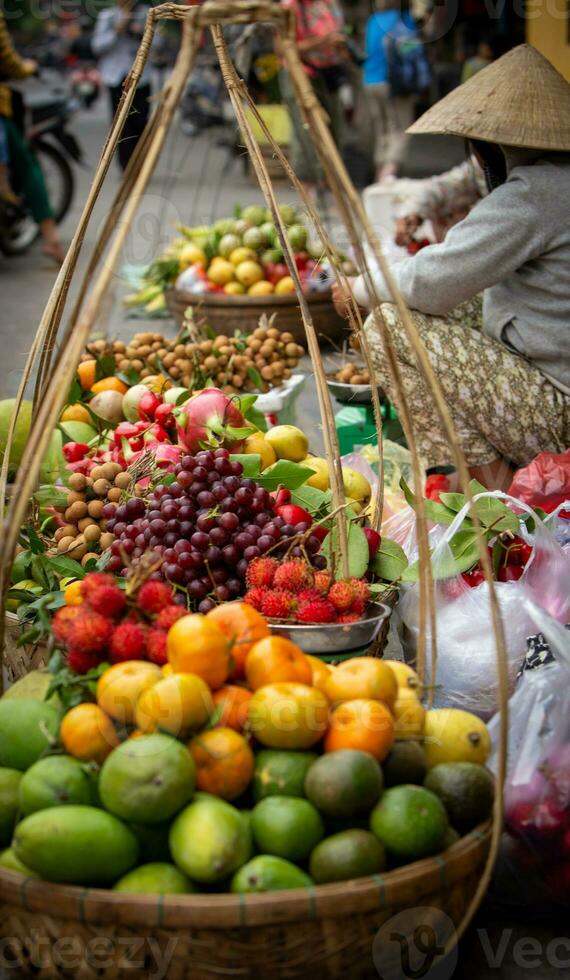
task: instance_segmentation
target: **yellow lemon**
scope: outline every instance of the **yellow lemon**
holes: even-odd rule
[[[399,687],[412,689],[417,692],[422,686],[418,674],[409,666],[403,662],[392,660],[383,661],[390,666],[394,673]]]
[[[173,673],[142,692],[136,704],[135,717],[137,728],[146,733],[151,733],[157,730],[165,731],[177,737],[184,737],[204,727],[213,712],[214,707],[209,687],[199,676],[188,673]]]
[[[467,761],[484,765],[490,754],[492,745],[487,726],[476,716],[460,709],[443,708],[428,710],[425,715],[424,732],[424,749],[429,768],[444,762]]]
[[[258,262],[251,260],[246,260],[235,267],[235,275],[238,281],[248,288],[261,281],[264,277],[263,269]]]
[[[301,461],[301,465],[305,466],[314,470],[315,475],[311,477],[306,481],[308,485],[325,492],[330,486],[329,470],[327,461],[323,458],[309,456]]]
[[[295,284],[293,280],[290,276],[285,276],[276,284],[275,289],[275,295],[285,295],[290,294],[295,292]]]
[[[266,280],[262,280],[253,284],[248,290],[248,295],[255,296],[264,296],[269,295],[274,292],[274,287],[272,283]]]
[[[392,712],[395,719],[395,730],[397,739],[416,739],[421,738],[424,728],[425,711],[414,691],[407,687],[399,687],[396,699],[392,707]]]
[[[92,418],[86,407],[80,403],[78,403],[67,406],[62,413],[59,421],[79,421],[91,425],[92,423]]]
[[[266,440],[262,432],[256,432],[246,438],[243,450],[245,454],[258,454],[261,458],[261,469],[263,470],[277,461],[277,457],[273,448],[270,443]]]
[[[342,469],[345,492],[348,496],[358,501],[363,501],[368,499],[371,494],[371,487],[365,476],[356,470],[349,467],[343,467]]]
[[[245,287],[240,283],[236,281],[228,282],[224,287],[224,293],[230,295],[242,295],[246,293]]]
[[[292,425],[280,425],[272,428],[265,434],[266,441],[271,445],[278,459],[286,459],[295,462],[299,462],[306,458],[309,446],[309,442],[307,437],[304,432],[297,427]]]
[[[232,251],[229,257],[231,263],[235,266],[237,266],[246,261],[252,261],[256,262],[257,258],[257,253],[252,249],[241,246]]]
[[[232,263],[222,258],[217,258],[209,265],[207,273],[208,279],[216,285],[225,286],[234,279],[235,273],[235,269]]]
[[[207,265],[207,258],[203,250],[193,243],[189,243],[181,250],[178,256],[180,269],[182,271],[191,266],[197,263],[201,264],[205,268]]]

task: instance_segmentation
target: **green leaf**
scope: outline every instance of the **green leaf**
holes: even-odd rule
[[[78,378],[77,379],[77,375],[72,382],[68,393],[67,402],[68,405],[73,405],[81,401],[84,393]]]
[[[264,414],[254,406],[251,406],[245,415],[246,420],[256,427],[260,431],[264,433],[268,431],[268,426]]]
[[[330,506],[332,499],[332,495],[331,491],[324,492],[316,488],[305,484],[293,491],[291,497],[291,502],[303,508],[312,515],[324,516]]]
[[[456,516],[454,511],[442,504],[424,498],[424,506],[427,519],[436,523],[444,525],[451,525]],[[408,504],[415,510],[417,509],[417,498],[402,477],[400,485]]]
[[[45,589],[49,590],[54,583],[54,573],[50,574],[49,561],[44,554],[34,556],[31,566],[32,579]]]
[[[261,455],[253,453],[251,454],[233,454],[230,456],[230,460],[239,462],[243,468],[243,476],[247,478],[259,480],[259,476],[261,472]]]
[[[277,489],[281,484],[292,491],[303,485],[310,477],[314,475],[314,470],[308,467],[286,460],[278,460],[277,462],[263,471],[258,480],[261,486],[270,491]]]
[[[434,561],[432,552],[432,565],[433,575],[436,580],[452,578],[470,569],[479,561],[480,555],[476,534],[472,527],[458,531],[449,544],[451,554],[447,553],[440,556]],[[417,582],[419,578],[419,561],[416,561],[405,570],[402,576],[402,582]]]
[[[121,371],[116,373],[117,378],[122,381],[130,387],[134,386],[140,382],[140,376],[136,369],[130,367],[125,371]]]
[[[367,538],[359,523],[351,522],[347,527],[348,545],[348,556],[349,576],[359,578],[363,577],[367,569],[369,560],[369,551]],[[343,573],[339,543],[339,531],[336,521],[323,543],[322,552],[327,558],[329,567],[335,570],[336,579],[343,578]]]
[[[404,551],[395,541],[383,538],[371,566],[375,574],[381,579],[387,582],[395,582],[399,580],[408,565],[408,561]]]
[[[104,378],[114,375],[116,368],[116,363],[113,355],[104,355],[104,356],[97,358],[95,372],[95,380],[98,381]]]
[[[57,508],[62,508],[67,506],[67,501],[68,493],[62,488],[51,485],[46,485],[40,487],[34,494],[34,498],[41,508],[49,506]]]
[[[65,556],[55,556],[47,558],[47,562],[56,574],[62,577],[72,576],[77,579],[82,579],[86,574],[85,570],[81,564],[70,558]]]
[[[191,397],[192,393],[189,389],[187,389],[180,394],[176,400],[175,405],[177,407],[185,403]]]
[[[467,503],[467,499],[464,494],[457,492],[441,492],[439,496],[441,503],[445,505],[449,509],[455,511],[455,513],[459,513]]]
[[[22,530],[27,540],[31,552],[35,554],[41,554],[45,552],[45,549],[43,543],[36,532],[32,525],[26,525]]]
[[[248,394],[242,395],[236,397],[237,404],[240,411],[242,415],[247,416],[247,413],[251,407],[252,408],[257,400],[258,395],[254,394]]]
[[[262,390],[264,385],[263,380],[258,370],[253,366],[249,366],[247,369],[247,374],[251,381],[252,380],[256,387]]]
[[[509,531],[515,534],[519,532],[520,528],[520,520],[504,503],[496,498],[491,498],[487,497],[479,500],[475,504],[476,510],[482,525],[487,529],[492,530],[493,534]]]

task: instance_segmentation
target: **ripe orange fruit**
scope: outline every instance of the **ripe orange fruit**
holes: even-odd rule
[[[378,658],[365,656],[352,658],[339,664],[331,674],[325,685],[325,693],[331,702],[342,702],[356,699],[375,700],[382,701],[390,707],[394,704],[398,691],[396,678],[392,670]]]
[[[137,701],[143,691],[155,685],[163,676],[159,667],[151,662],[139,660],[130,660],[115,664],[103,673],[97,682],[96,696],[99,707],[112,718],[124,724],[133,724],[135,719],[135,713]]]
[[[98,705],[90,703],[82,703],[72,708],[64,717],[61,724],[60,735],[63,745],[68,754],[83,761],[91,761],[102,763],[114,748],[120,743],[113,723],[109,717]]]
[[[231,644],[226,635],[215,622],[201,614],[190,614],[179,619],[169,630],[167,640],[167,656],[176,673],[190,673],[200,676],[213,690],[221,687],[229,676],[231,665]]]
[[[312,668],[305,655],[298,646],[284,637],[272,635],[257,642],[251,649],[247,657],[245,666],[247,682],[250,687],[254,691],[268,684],[273,684],[281,682],[294,682],[310,686],[312,682]]]
[[[248,727],[261,743],[271,748],[298,749],[309,748],[321,739],[328,726],[328,702],[323,693],[312,687],[298,683],[283,682],[264,686],[255,692],[249,704],[248,717]]]
[[[96,394],[108,391],[115,391],[124,394],[128,391],[128,386],[118,378],[114,376],[109,376],[95,382],[91,387],[91,391]]]
[[[75,404],[67,406],[62,413],[60,420],[63,421],[80,421],[92,425],[92,418],[86,407],[80,403],[75,403]]]
[[[234,663],[230,676],[232,680],[245,677],[245,661],[250,650],[257,641],[270,635],[270,630],[263,616],[251,606],[243,602],[222,603],[208,613],[206,618],[214,622],[226,635],[232,642],[231,651]]]
[[[80,605],[83,601],[81,594],[81,580],[70,583],[64,590],[64,597],[65,605],[70,606],[75,606]]]
[[[325,685],[332,672],[332,668],[324,661],[314,656],[306,654],[306,658],[310,664],[312,672],[312,686],[326,694]]]
[[[380,762],[386,757],[394,741],[395,727],[393,718],[388,708],[381,701],[366,699],[355,699],[341,704],[333,710],[330,720],[330,726],[325,738],[324,748],[327,753],[342,749],[354,749],[368,752]]]
[[[196,786],[200,790],[228,800],[236,799],[245,791],[252,778],[255,764],[253,752],[245,738],[231,728],[222,727],[209,730],[194,737],[188,745],[196,766]]]
[[[247,720],[248,708],[252,695],[246,688],[236,685],[225,685],[215,692],[213,699],[215,709],[221,712],[216,725],[220,727],[226,727],[242,731]]]
[[[96,359],[90,359],[80,363],[77,368],[77,373],[81,386],[84,391],[92,390],[96,376]]]
[[[199,676],[187,673],[176,673],[169,677],[164,677],[151,687],[142,692],[136,705],[135,720],[138,728],[145,733],[163,731],[179,737],[185,737],[203,727],[209,719],[214,709],[211,693],[206,683]]]

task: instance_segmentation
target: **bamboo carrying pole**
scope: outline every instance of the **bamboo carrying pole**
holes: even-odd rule
[[[296,286],[316,376],[325,439],[332,464],[331,473],[343,552],[346,561],[346,525],[341,504],[344,498],[337,441],[328,392],[318,344],[268,175],[243,109],[245,90],[230,62],[221,32],[221,24],[261,21],[273,24],[279,35],[297,97],[366,280],[372,301],[379,301],[362,241],[362,233],[381,269],[444,426],[465,493],[469,501],[485,576],[489,584],[491,610],[496,643],[501,719],[498,782],[501,790],[505,777],[508,700],[505,643],[499,607],[493,585],[490,562],[469,485],[468,471],[449,410],[423,344],[330,134],[327,121],[304,72],[295,43],[291,13],[268,0],[240,0],[239,4],[215,0],[208,0],[203,6],[186,9],[168,3],[149,12],[143,39],[99,163],[94,181],[68,254],[50,296],[27,362],[18,396],[20,402],[39,353],[40,364],[34,420],[5,519],[0,552],[0,583],[4,586],[31,491],[75,368],[120,254],[128,230],[157,161],[194,58],[201,27],[211,27],[230,98],[245,137],[247,147],[257,166],[261,187],[274,216],[280,239]],[[70,324],[59,352],[54,348],[70,284],[92,212],[113,155],[148,54],[157,21],[162,18],[184,21],[183,41],[175,69],[145,138],[144,145],[115,200],[116,211],[124,215],[123,223],[115,228],[117,214],[113,211],[104,225],[90,269],[102,258],[106,244],[112,241],[104,265],[81,312],[85,282],[75,309],[77,316]],[[433,666],[435,672],[436,625],[433,580],[429,555],[425,510],[420,493],[417,520],[421,566],[421,632],[418,656],[424,660],[426,615],[429,604]],[[374,322],[380,331],[397,392],[397,405],[412,454],[417,491],[421,486],[421,473],[411,417],[393,345],[380,311],[374,314]],[[486,888],[497,851],[502,825],[502,792],[497,793],[491,851],[487,865],[464,920],[456,936],[455,942],[471,919]],[[371,359],[359,311],[353,303],[350,320],[363,339],[363,353],[371,369]],[[8,457],[18,410],[12,420],[0,484],[3,500],[5,496]],[[51,380],[44,380],[51,369]]]

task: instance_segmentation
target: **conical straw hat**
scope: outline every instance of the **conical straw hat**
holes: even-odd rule
[[[556,151],[570,151],[570,85],[556,69],[532,45],[524,44],[515,48],[488,66],[443,98],[419,118],[406,132],[413,134],[425,133],[453,135],[511,146]]]

